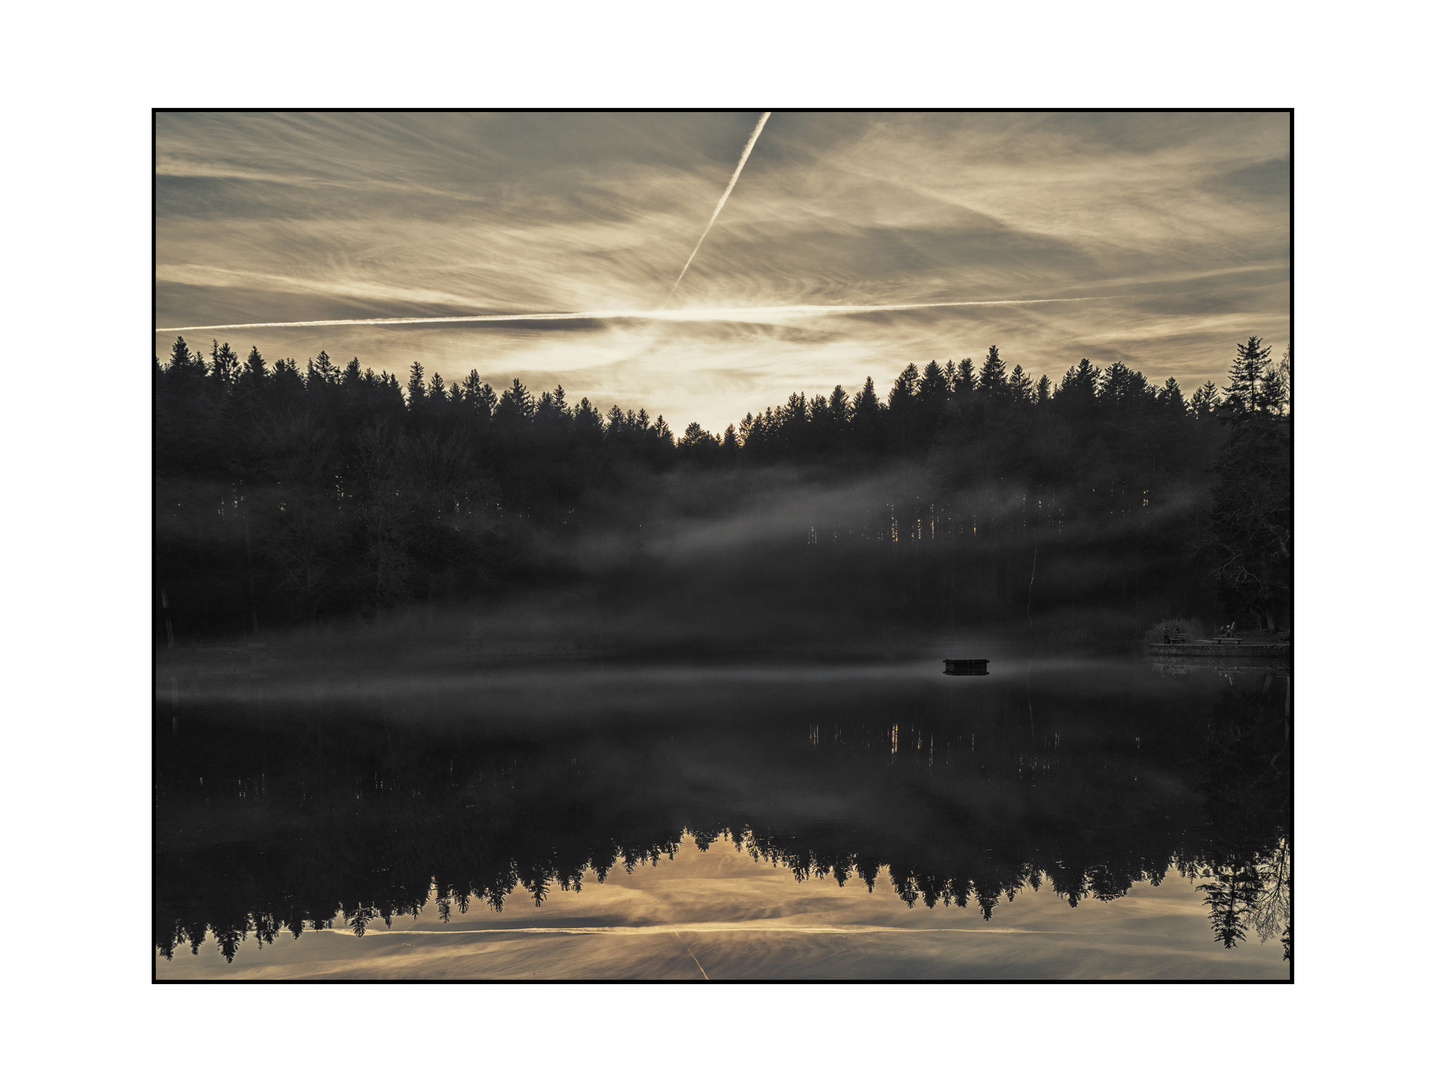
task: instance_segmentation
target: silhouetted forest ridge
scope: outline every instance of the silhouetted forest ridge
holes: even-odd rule
[[[551,894],[676,854],[688,832],[702,849],[721,840],[805,879],[819,877],[874,889],[885,867],[898,899],[908,904],[976,906],[988,921],[1002,898],[1045,886],[1071,903],[1106,901],[1178,873],[1197,884],[1198,908],[1225,947],[1278,936],[1290,952],[1291,753],[1286,679],[1256,671],[1216,682],[1214,694],[1160,693],[1153,687],[1096,696],[1038,682],[953,696],[900,685],[872,695],[849,695],[848,709],[803,704],[815,691],[800,687],[752,705],[753,720],[719,731],[658,708],[628,725],[585,723],[540,734],[486,734],[491,705],[473,704],[453,722],[417,724],[415,708],[230,706],[199,719],[158,717],[156,731],[155,946],[165,958],[186,945],[196,951],[210,933],[228,960],[251,933],[264,945],[279,934],[346,925],[357,934],[438,903],[442,916],[477,901],[499,912],[515,893],[538,906]]]
[[[254,347],[243,362],[228,344],[212,343],[207,359],[178,337],[166,362],[154,361],[156,638],[228,635],[340,616],[370,615],[402,605],[557,588],[588,587],[599,604],[632,594],[636,580],[689,590],[697,563],[715,580],[712,592],[687,596],[700,610],[763,592],[801,605],[939,626],[980,619],[1035,619],[1099,603],[1130,612],[1146,626],[1168,610],[1206,611],[1261,627],[1290,622],[1291,584],[1290,353],[1279,364],[1255,336],[1238,347],[1227,387],[1204,384],[1187,397],[1173,378],[1158,387],[1120,362],[1102,369],[1083,358],[1056,384],[1005,364],[994,346],[983,361],[906,366],[883,397],[869,378],[854,400],[838,385],[829,396],[797,394],[714,435],[692,422],[677,439],[662,417],[569,401],[560,385],[535,397],[518,379],[498,394],[473,371],[457,385],[413,363],[406,381],[321,354],[301,367],[288,358],[270,365]]]

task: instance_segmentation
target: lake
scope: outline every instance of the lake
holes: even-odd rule
[[[1286,669],[1161,665],[1139,657],[1050,657],[976,643],[873,663],[731,663],[699,667],[657,662],[479,665],[243,663],[240,667],[161,662],[154,719],[155,977],[160,980],[1290,980],[1293,677]],[[964,678],[942,674],[941,655],[989,655],[990,675]]]

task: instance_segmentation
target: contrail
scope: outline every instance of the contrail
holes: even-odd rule
[[[705,229],[662,305],[669,302],[699,250],[734,187],[750,153],[762,129],[771,113],[767,110],[761,116],[744,148],[738,164],[713,213]]]
[[[679,933],[675,933],[676,938],[683,946],[696,964],[706,982],[710,981],[707,973],[692,950],[685,943],[680,937]]]
[[[949,308],[1071,303],[1125,298],[1125,294],[1095,296],[888,304],[790,305],[726,308],[654,309],[626,309],[580,312],[561,312],[323,320],[201,325],[156,328],[155,333],[274,328],[416,325],[454,323],[502,324],[506,323],[621,320],[647,320],[689,322],[727,321],[755,321],[771,317],[808,317]]]

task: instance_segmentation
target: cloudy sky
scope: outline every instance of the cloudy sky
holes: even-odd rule
[[[869,374],[884,391],[905,364],[980,356],[994,343],[1007,363],[1056,379],[1083,355],[1102,365],[1121,359],[1158,383],[1173,375],[1187,393],[1209,378],[1222,385],[1238,342],[1259,334],[1280,353],[1290,341],[1290,117],[1283,113],[772,113],[710,230],[696,248],[762,114],[754,113],[261,114],[159,113],[156,126],[156,354],[165,357],[178,328],[309,322],[340,324],[181,330],[192,346],[228,340],[243,356],[253,344],[270,360],[319,354],[404,376],[412,359],[456,382],[473,368],[499,389],[517,376],[535,392],[563,383],[569,399],[660,413],[678,434],[693,419],[715,432],[792,394],[856,389]],[[480,316],[506,318],[471,322],[355,323],[359,320]]]

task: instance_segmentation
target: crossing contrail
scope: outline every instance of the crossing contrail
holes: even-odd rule
[[[709,221],[681,272],[662,305],[668,303],[684,276],[735,186],[739,176],[760,133],[771,113],[767,110],[761,116],[755,128],[751,134],[744,148],[738,164]]]
[[[888,304],[790,305],[725,308],[657,309],[621,309],[581,312],[560,312],[291,321],[164,327],[156,328],[156,333],[252,329],[360,326],[391,326],[460,323],[500,324],[508,323],[621,320],[649,320],[685,322],[738,321],[750,322],[773,318],[861,314],[932,309],[1072,303],[1123,298],[1124,294],[1059,298],[1035,298]]]

